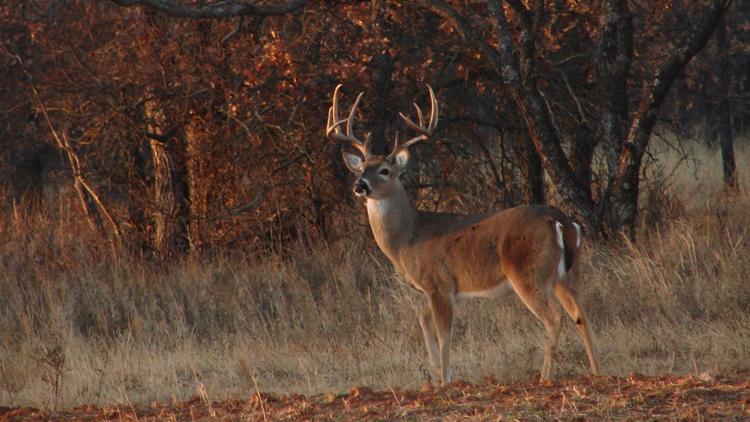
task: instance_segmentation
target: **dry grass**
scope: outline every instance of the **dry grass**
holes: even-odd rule
[[[188,259],[166,268],[117,254],[76,234],[81,231],[61,209],[55,219],[44,215],[26,216],[20,211],[0,223],[3,241],[0,248],[0,405],[69,408],[83,403],[128,405],[141,402],[201,396],[204,401],[229,397],[247,397],[257,390],[309,394],[349,390],[354,384],[385,388],[414,388],[429,379],[416,313],[423,298],[396,278],[390,265],[369,240],[298,253],[290,257],[255,260],[237,253],[205,259]],[[610,374],[727,373],[747,367],[750,357],[750,219],[748,195],[724,202],[707,187],[693,188],[691,197],[680,197],[685,186],[695,186],[690,175],[677,174],[651,192],[674,207],[665,211],[666,222],[643,231],[638,243],[615,248],[586,247],[584,300],[597,334],[603,372]],[[504,301],[478,300],[461,304],[453,349],[455,378],[476,382],[490,375],[503,382],[534,378],[540,364],[544,333],[537,320],[514,299]],[[571,323],[566,323],[555,364],[558,378],[587,372],[585,354]]]

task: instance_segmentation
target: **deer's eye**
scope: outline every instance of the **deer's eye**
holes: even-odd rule
[[[380,176],[381,175],[387,176],[390,172],[389,169],[385,168],[381,169],[379,172]]]

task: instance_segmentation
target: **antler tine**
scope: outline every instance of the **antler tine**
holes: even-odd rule
[[[365,156],[369,156],[369,147],[364,143],[353,135],[353,122],[357,107],[364,93],[360,93],[357,97],[354,104],[351,109],[347,118],[343,119],[339,119],[338,106],[338,97],[342,84],[338,84],[335,88],[332,101],[332,105],[329,109],[326,133],[327,138],[333,141],[344,142],[354,147],[358,150]],[[346,133],[342,133],[340,126],[346,122]]]
[[[341,133],[340,126],[348,120],[344,119],[336,119],[336,111],[333,107],[329,107],[328,118],[326,132],[326,136],[330,139],[335,141],[350,142],[356,142],[356,139],[349,139],[345,134]]]
[[[431,106],[430,121],[429,129],[431,133],[434,131],[437,126],[438,122],[439,114],[439,108],[438,103],[433,90],[429,84],[426,84],[430,95]]]
[[[412,104],[415,106],[413,107],[415,107],[418,118],[419,125],[420,127],[424,126],[424,121],[423,114],[421,109],[416,102]]]
[[[346,121],[344,120],[340,120],[338,114],[338,108],[337,99],[339,90],[342,85],[340,84],[336,86],[334,91],[332,105],[333,106],[329,107],[326,129],[326,136],[330,139],[332,132],[340,133],[340,125]]]
[[[360,92],[357,97],[354,104],[351,108],[348,116],[347,121],[346,131],[348,136],[352,136],[353,132],[353,123],[355,114],[361,99],[363,96],[364,92]]]
[[[338,106],[338,100],[340,89],[341,89],[343,85],[338,83],[334,90],[331,109],[333,113],[334,121],[338,121],[340,118],[339,119]]]
[[[412,121],[409,117],[405,115],[401,112],[399,112],[400,117],[403,119],[408,126],[418,131],[422,131],[424,130],[422,118],[421,114],[421,110],[418,105],[414,103],[415,108],[416,108],[420,124],[417,124]]]
[[[419,123],[418,124],[402,113],[399,114],[408,126],[417,131],[421,134],[400,144],[399,144],[397,148],[405,148],[417,142],[427,140],[431,137],[438,123],[439,111],[438,104],[433,90],[429,84],[426,84],[430,95],[431,108],[430,113],[430,119],[427,126],[424,125],[424,120],[421,108],[414,102],[414,106],[416,110]]]

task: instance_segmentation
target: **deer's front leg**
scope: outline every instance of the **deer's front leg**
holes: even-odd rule
[[[437,337],[440,357],[441,379],[443,385],[447,384],[451,382],[450,360],[450,347],[454,314],[454,299],[452,295],[436,292],[431,294],[429,303]]]
[[[439,350],[436,341],[436,334],[431,307],[428,302],[423,307],[420,313],[419,318],[420,325],[423,333],[424,340],[428,355],[430,364],[434,372],[437,373],[440,369]]]

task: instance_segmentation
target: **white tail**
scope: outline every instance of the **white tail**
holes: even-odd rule
[[[432,89],[428,84],[431,106],[429,122],[425,125],[421,109],[415,104],[418,123],[401,114],[408,126],[418,131],[419,135],[395,146],[389,156],[371,155],[369,139],[362,143],[353,133],[353,122],[362,94],[358,96],[347,118],[341,120],[338,111],[339,84],[334,91],[333,104],[329,111],[326,133],[331,140],[348,144],[357,149],[360,155],[344,152],[344,161],[349,169],[358,176],[354,186],[354,194],[366,198],[368,217],[375,240],[405,280],[424,293],[428,301],[419,318],[431,364],[439,370],[443,384],[450,382],[450,347],[456,299],[496,296],[514,291],[530,311],[540,319],[548,334],[541,372],[541,379],[550,378],[553,352],[559,335],[561,320],[555,297],[574,321],[582,338],[593,373],[598,373],[592,330],[579,301],[576,289],[581,236],[581,227],[556,208],[542,205],[522,206],[487,215],[463,215],[417,211],[410,202],[398,176],[404,172],[409,156],[408,146],[430,139],[438,122],[438,104]],[[346,133],[340,129],[346,123]]]

